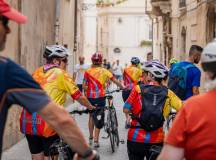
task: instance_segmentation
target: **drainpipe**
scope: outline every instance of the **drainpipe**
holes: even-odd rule
[[[56,13],[55,17],[56,15],[55,29],[55,43],[59,43],[59,37],[60,23],[60,0],[56,0]]]
[[[73,67],[76,62],[77,56],[77,44],[78,46],[77,42],[78,44],[77,39],[77,17],[78,13],[77,15],[78,9],[78,0],[75,0],[74,5],[75,6],[74,11],[74,41],[73,52],[74,56],[73,61]]]
[[[21,25],[18,25],[18,53],[16,59],[16,60],[19,64],[23,65],[22,62],[22,53],[21,55],[22,49],[21,50],[22,47],[22,42],[21,38],[22,40],[21,35],[22,37],[21,30]],[[20,0],[18,0],[18,10],[21,11],[22,9],[22,1]]]
[[[152,26],[151,25],[152,29],[152,53],[154,57],[154,52],[153,47],[154,49],[153,44],[154,46],[154,40],[153,42],[154,38],[153,35],[154,37],[154,32],[153,23],[154,25],[153,18],[149,15],[151,14],[147,13],[147,8],[148,2],[147,1],[149,0],[145,0],[145,14],[147,14],[151,20]]]

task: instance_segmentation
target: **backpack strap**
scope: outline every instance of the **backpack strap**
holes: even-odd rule
[[[192,64],[189,64],[185,66],[182,67],[187,70],[187,69],[197,67],[195,65],[191,63]]]

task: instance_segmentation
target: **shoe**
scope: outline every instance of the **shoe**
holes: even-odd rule
[[[99,148],[100,147],[99,142],[94,142],[94,148]]]
[[[89,145],[92,145],[93,141],[93,137],[89,137]]]

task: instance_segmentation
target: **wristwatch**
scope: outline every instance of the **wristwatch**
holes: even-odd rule
[[[86,151],[85,152],[81,157],[83,159],[85,159],[89,157],[93,154],[93,150],[90,148]],[[93,160],[100,160],[100,156],[97,154],[96,154]]]

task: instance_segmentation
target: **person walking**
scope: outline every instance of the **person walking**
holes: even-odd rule
[[[103,109],[106,105],[105,92],[106,94],[106,83],[110,80],[116,84],[116,85],[122,89],[126,89],[125,88],[113,75],[110,71],[102,67],[102,54],[96,53],[94,54],[93,54],[91,59],[92,61],[92,66],[85,72],[84,77],[84,88],[86,96],[93,106],[96,106],[96,111],[92,113],[89,117],[89,131],[90,135],[89,138],[89,142],[91,145],[94,138],[94,147],[97,148],[100,146],[99,143],[99,138],[100,130],[104,125],[104,109]]]
[[[117,80],[119,80],[121,83],[123,79],[123,69],[121,65],[120,66],[120,61],[119,60],[115,60],[117,61],[113,63],[112,67],[113,73]]]
[[[75,84],[72,79],[66,71],[65,72],[68,61],[69,50],[60,45],[52,45],[50,46],[46,46],[43,57],[46,59],[46,64],[40,67],[33,73],[33,77],[53,100],[59,105],[63,106],[66,100],[66,96],[68,93],[71,97],[90,109],[93,109],[93,106],[88,101],[86,97],[82,95],[81,91],[79,89]],[[36,113],[30,113],[24,108],[20,117],[20,129],[23,134],[25,134],[29,147],[30,151],[32,155],[32,160],[41,160],[39,159],[49,160],[51,156],[49,150],[50,146],[57,140],[60,138],[55,131]],[[59,153],[55,153],[56,155]]]
[[[215,103],[216,91],[216,39],[210,43],[204,48],[201,59],[201,65],[207,77],[206,86],[208,90],[207,92],[199,95],[194,96],[188,99],[184,104],[182,108],[177,115],[174,121],[173,125],[165,139],[165,144],[159,157],[158,160],[184,160],[182,159],[191,160],[212,160],[216,159],[216,145],[215,140],[216,131],[215,127],[216,123]]]
[[[83,88],[82,90],[84,75],[85,71],[90,67],[89,65],[85,63],[85,58],[82,56],[80,56],[79,59],[79,64],[76,64],[75,69],[73,76],[73,78],[75,81],[75,82],[79,88],[81,92],[83,92]]]
[[[158,62],[154,61],[149,63],[145,67],[145,71],[149,72],[151,79],[151,84],[144,84],[136,85],[131,92],[130,96],[129,96],[124,105],[123,113],[130,114],[132,119],[128,133],[127,148],[129,160],[144,160],[146,157],[146,160],[156,160],[157,154],[151,154],[151,148],[155,146],[161,147],[163,146],[164,134],[163,127],[164,119],[169,115],[171,108],[173,108],[178,111],[182,107],[182,102],[173,92],[163,85],[163,81],[166,81],[168,74],[168,69],[162,64]]]
[[[179,62],[173,65],[170,71],[169,77],[168,86],[173,92],[183,100],[185,100],[191,97],[191,96],[198,95],[199,93],[200,82],[201,76],[201,72],[199,68],[194,65],[197,64],[198,64],[200,60],[201,55],[203,48],[197,45],[192,45],[189,52],[189,56],[187,60]]]
[[[20,66],[8,58],[0,57],[0,158],[1,160],[3,135],[5,127],[6,118],[10,107],[14,104],[20,105],[26,109],[31,113],[36,112],[55,130],[74,150],[74,151],[78,153],[78,157],[85,158],[89,160],[93,160],[97,158],[97,152],[91,149],[84,137],[84,136],[72,117],[67,113],[67,111],[52,101],[47,95],[29,74]],[[10,20],[14,21],[18,23],[24,23],[27,21],[27,17],[23,15],[19,12],[11,7],[5,0],[0,0],[0,51],[4,50],[7,39],[7,35],[11,32],[11,30],[8,25]]]

